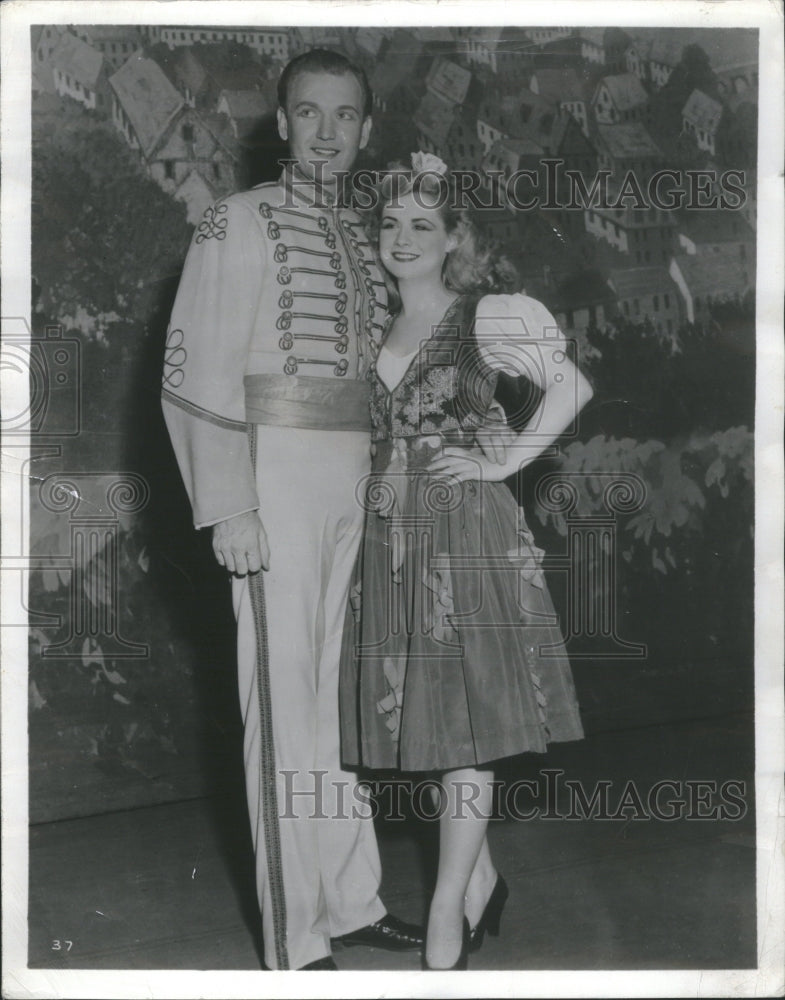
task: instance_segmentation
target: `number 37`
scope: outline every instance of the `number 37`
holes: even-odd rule
[[[73,941],[56,939],[52,941],[52,946],[51,950],[57,951],[64,950],[70,952],[73,945]]]

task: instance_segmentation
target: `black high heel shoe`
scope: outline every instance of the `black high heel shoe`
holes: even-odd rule
[[[509,889],[502,875],[498,873],[494,887],[483,912],[475,927],[470,930],[468,945],[468,950],[473,952],[479,949],[483,942],[486,930],[491,936],[498,936],[499,932],[501,915],[509,894]]]
[[[460,952],[456,961],[452,966],[445,968],[438,968],[430,966],[427,960],[425,947],[423,948],[422,957],[423,969],[435,971],[459,971],[466,970],[468,966],[468,953],[470,949],[470,941],[471,931],[466,917],[464,915],[462,929],[462,943]]]

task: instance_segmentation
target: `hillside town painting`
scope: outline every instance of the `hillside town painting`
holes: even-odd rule
[[[64,390],[50,393],[45,425],[34,441],[39,478],[77,471],[103,490],[106,472],[124,470],[144,486],[139,504],[114,518],[110,546],[97,547],[76,574],[64,569],[74,520],[31,489],[31,540],[37,568],[30,574],[30,730],[31,818],[36,821],[200,794],[220,780],[223,758],[236,752],[237,711],[230,676],[234,624],[224,582],[204,533],[196,534],[160,414],[159,393],[166,325],[189,242],[206,209],[230,193],[277,177],[286,151],[275,129],[276,81],[286,61],[313,46],[340,51],[365,69],[373,92],[373,132],[357,169],[380,170],[418,150],[435,154],[473,179],[479,223],[504,246],[526,291],[553,312],[595,389],[577,436],[562,446],[557,465],[578,484],[576,517],[604,516],[605,475],[622,469],[647,483],[645,503],[618,516],[617,599],[623,639],[648,648],[646,661],[622,664],[599,649],[590,664],[577,663],[576,679],[590,732],[612,724],[615,710],[626,723],[752,705],[752,551],[757,173],[758,32],[750,29],[575,27],[297,27],[73,24],[32,27],[32,331],[43,352],[68,341],[77,360],[78,408]],[[568,530],[565,515],[535,504],[537,465],[516,485],[549,552],[565,548]],[[110,623],[99,636],[74,631],[72,609],[75,599]],[[76,407],[79,433],[62,431]],[[554,597],[562,613],[565,595],[554,584]]]
[[[707,191],[729,170],[738,196],[731,207],[670,211],[648,207],[517,209],[501,195],[482,216],[489,229],[516,256],[527,291],[546,300],[566,330],[580,330],[618,314],[649,318],[659,333],[672,336],[681,322],[705,322],[711,300],[743,297],[753,288],[755,260],[755,159],[757,124],[757,34],[755,30],[568,28],[243,28],[79,25],[32,28],[34,120],[47,128],[63,108],[69,120],[87,111],[84,123],[111,133],[129,162],[183,208],[191,226],[216,199],[277,171],[271,122],[276,106],[275,81],[286,60],[315,44],[343,52],[366,69],[374,95],[374,138],[364,162],[380,168],[416,149],[434,153],[454,168],[475,171],[488,185],[552,159],[588,178],[607,170],[613,192],[629,169],[641,180],[662,169],[705,171]],[[589,275],[578,293],[574,278]]]

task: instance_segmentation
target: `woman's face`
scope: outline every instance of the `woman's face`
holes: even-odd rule
[[[441,281],[442,266],[447,253],[455,248],[456,240],[452,234],[448,234],[438,208],[430,207],[427,194],[419,193],[417,199],[411,192],[400,196],[383,208],[380,225],[379,243],[381,260],[390,273],[398,280],[432,278]]]

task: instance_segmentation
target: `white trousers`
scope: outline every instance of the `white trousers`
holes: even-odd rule
[[[263,919],[265,963],[272,969],[296,969],[330,953],[330,938],[378,921],[386,911],[377,894],[382,870],[369,808],[362,809],[354,775],[340,768],[338,700],[339,657],[350,579],[362,532],[363,512],[355,497],[356,484],[370,469],[368,432],[316,431],[258,425],[255,429],[256,477],[262,518],[271,548],[270,571],[233,581],[233,602],[238,624],[239,691],[243,716],[246,786],[256,861],[257,892]]]

